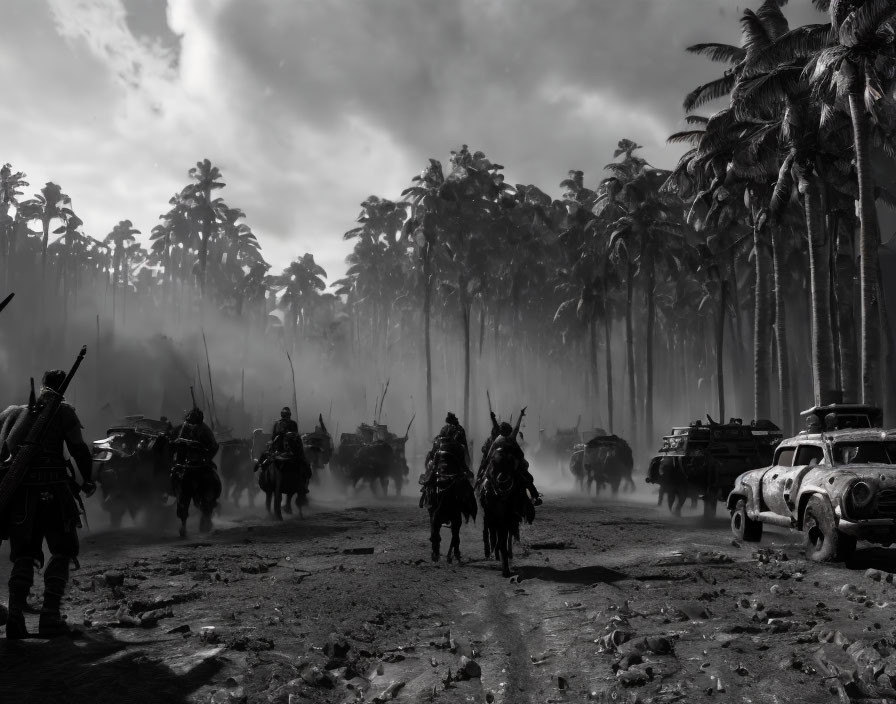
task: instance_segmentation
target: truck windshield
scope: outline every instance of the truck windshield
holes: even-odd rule
[[[863,441],[861,442],[845,442],[833,444],[833,456],[835,464],[865,464],[870,463],[896,465],[896,442]]]

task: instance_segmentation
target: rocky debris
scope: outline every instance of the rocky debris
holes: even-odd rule
[[[159,594],[151,599],[134,599],[129,602],[130,608],[133,613],[139,613],[146,612],[186,603],[203,598],[204,594],[201,590],[197,589],[185,591],[176,591],[165,594]]]
[[[752,556],[759,564],[775,564],[789,561],[788,554],[781,550],[775,550],[771,548],[760,548],[753,552]]]
[[[336,685],[336,681],[333,675],[319,666],[308,662],[299,669],[299,677],[307,684],[313,687],[328,689],[333,689]]]
[[[244,635],[235,635],[225,640],[224,644],[228,649],[240,652],[260,652],[274,649],[275,645],[272,639],[264,637],[251,637]]]
[[[397,698],[399,692],[405,685],[405,681],[393,681],[378,695],[372,699],[373,704],[382,704],[385,702],[391,701]]]
[[[107,586],[112,587],[119,587],[124,585],[125,576],[122,572],[115,570],[110,570],[103,573],[103,578]]]
[[[552,540],[550,541],[536,542],[530,543],[529,548],[532,550],[559,550],[570,549],[574,547],[574,545],[568,541],[556,540]]]
[[[480,678],[482,673],[480,665],[476,661],[471,659],[466,656],[462,655],[459,662],[458,669],[458,673],[467,679],[476,679]]]
[[[238,687],[231,689],[220,689],[211,697],[211,704],[244,704],[248,701],[248,697],[242,687]]]

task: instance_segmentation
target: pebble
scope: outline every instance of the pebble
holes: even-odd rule
[[[122,586],[124,583],[124,574],[115,570],[109,570],[103,574],[105,583],[109,586]]]

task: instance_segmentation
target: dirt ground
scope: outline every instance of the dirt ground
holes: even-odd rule
[[[463,526],[461,564],[431,563],[425,514],[414,496],[376,500],[362,494],[351,501],[314,499],[304,519],[292,517],[277,525],[260,510],[224,510],[211,534],[178,539],[174,523],[159,532],[131,526],[112,533],[94,516],[93,530],[82,532],[82,568],[75,573],[65,607],[70,622],[84,625],[84,639],[8,641],[0,637],[0,702],[187,703],[452,702],[811,702],[896,701],[896,587],[890,574],[896,552],[862,545],[850,564],[818,565],[803,559],[799,534],[768,530],[760,545],[733,542],[726,515],[707,527],[696,514],[675,519],[647,493],[636,499],[596,498],[548,490],[545,503],[515,549],[512,579],[502,579],[498,563],[482,558],[481,523]],[[4,586],[8,571],[4,547],[0,578]],[[28,615],[29,627],[36,631],[37,615]]]

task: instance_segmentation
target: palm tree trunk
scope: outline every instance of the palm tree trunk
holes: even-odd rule
[[[608,432],[612,435],[614,426],[613,419],[613,388],[612,365],[611,338],[611,319],[609,311],[605,310],[603,320],[606,362],[606,376],[608,423]]]
[[[647,291],[646,350],[645,426],[645,433],[648,440],[653,440],[653,405],[654,401],[653,376],[653,357],[654,331],[656,312],[655,286],[656,278],[655,264],[652,254],[647,257]]]
[[[590,361],[591,391],[592,397],[591,404],[592,412],[598,417],[600,413],[598,406],[599,390],[599,385],[597,355],[597,343],[596,322],[593,316],[589,322],[590,352]]]
[[[637,442],[638,434],[636,430],[636,420],[635,367],[632,314],[633,292],[633,269],[632,262],[628,258],[627,263],[626,288],[626,311],[625,315],[628,377],[629,415],[629,431],[633,442]]]
[[[767,419],[770,414],[770,401],[769,394],[771,361],[769,331],[769,318],[768,256],[761,230],[754,225],[755,264],[754,332],[754,419]]]
[[[716,369],[719,415],[719,421],[724,423],[726,419],[725,408],[724,367],[724,333],[727,303],[727,299],[728,283],[726,279],[720,277],[720,291],[719,304],[717,315],[715,337],[716,347],[715,351],[716,361]]]
[[[785,433],[789,433],[793,427],[793,412],[791,404],[791,388],[790,369],[786,330],[786,315],[781,275],[780,229],[773,227],[770,232],[772,252],[772,288],[775,312],[774,319],[774,330],[776,345],[778,373],[778,387],[781,412],[780,424]]]
[[[423,262],[424,292],[423,312],[424,320],[424,346],[426,382],[427,416],[427,425],[424,437],[430,437],[433,432],[432,378],[431,341],[431,313],[432,283],[429,268],[429,255],[425,253]]]
[[[828,246],[829,239],[824,231],[824,218],[818,176],[810,172],[801,178],[809,248],[813,362],[812,367],[815,405],[820,405],[832,402],[831,394],[835,393],[838,387],[834,362],[833,338],[831,328],[830,291],[830,262]]]
[[[470,400],[471,344],[470,318],[471,316],[471,304],[466,300],[466,296],[461,296],[462,301],[464,336],[464,389],[463,412],[463,423],[469,425],[471,421],[469,416]]]
[[[859,244],[861,313],[860,317],[862,402],[871,405],[879,400],[881,384],[880,371],[880,334],[879,327],[880,315],[878,298],[879,237],[877,216],[875,206],[874,186],[870,162],[870,122],[864,106],[862,86],[851,85],[848,95],[854,139],[859,197],[858,204],[860,227],[860,240]]]
[[[840,357],[840,383],[844,402],[853,403],[859,399],[858,378],[858,361],[855,336],[854,291],[855,264],[854,259],[854,221],[851,215],[846,217],[846,222],[842,222],[840,217],[834,219],[837,225],[831,236],[836,236],[836,273],[834,291],[838,322],[838,346]]]

